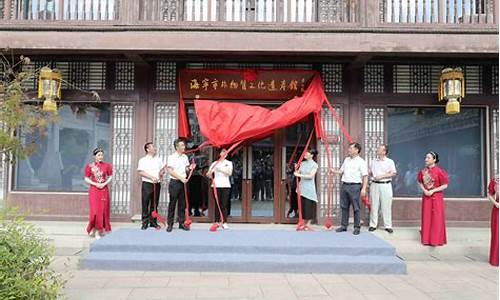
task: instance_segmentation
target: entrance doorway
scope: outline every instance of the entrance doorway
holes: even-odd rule
[[[295,194],[295,187],[291,185],[294,163],[299,159],[313,125],[312,119],[276,131],[273,135],[245,146],[230,155],[227,159],[233,162],[233,173],[230,179],[231,185],[229,212],[229,222],[254,223],[293,223],[297,221]],[[213,220],[216,206],[212,191],[208,183],[209,179],[203,175],[208,170],[208,166],[219,157],[219,151],[215,149],[193,154],[190,158],[196,158],[199,171],[194,173],[200,176],[193,176],[190,183],[189,190],[192,213],[194,217],[202,216],[194,220],[209,222]],[[199,129],[193,107],[188,105],[187,109],[194,140],[187,144],[195,146],[203,142],[203,137],[199,135]]]

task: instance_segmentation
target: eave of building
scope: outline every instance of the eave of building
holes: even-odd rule
[[[393,55],[453,55],[482,54],[494,57],[499,51],[497,28],[470,27],[457,29],[450,27],[395,27],[360,28],[348,26],[334,28],[315,25],[284,28],[280,26],[216,26],[212,24],[188,26],[184,23],[183,27],[172,25],[167,27],[135,26],[94,26],[82,25],[60,26],[42,24],[36,28],[28,24],[0,24],[0,44],[4,48],[19,50],[60,51],[65,52],[78,50],[91,52],[106,51],[129,51],[155,53],[205,53],[209,54],[232,53],[250,53],[260,55],[283,53],[294,55],[309,53],[320,55],[356,55],[360,53],[369,53],[382,56]]]

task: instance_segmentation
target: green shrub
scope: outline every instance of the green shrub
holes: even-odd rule
[[[37,228],[32,224],[26,223],[15,211],[11,210],[0,209],[0,299],[4,300],[11,299],[21,300],[24,299],[35,299],[46,300],[57,299],[59,292],[63,285],[63,281],[60,275],[55,272],[50,266],[55,250],[48,238],[45,237],[41,230]]]

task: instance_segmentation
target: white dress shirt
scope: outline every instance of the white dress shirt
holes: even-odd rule
[[[185,178],[187,177],[186,171],[186,167],[190,166],[189,160],[186,154],[180,154],[180,155],[176,152],[168,156],[167,165],[168,168],[170,168],[176,173],[182,177]],[[178,180],[177,178],[170,177],[173,179]]]
[[[146,172],[146,173],[159,179],[160,173],[160,171],[164,165],[164,163],[162,159],[158,156],[156,156],[146,155],[139,160],[137,170]],[[142,177],[142,181],[152,183],[154,182],[151,179],[146,177]]]
[[[341,171],[343,172],[342,176],[341,181],[347,183],[362,183],[363,176],[367,176],[368,172],[367,165],[364,159],[359,156],[354,157],[356,158],[346,157],[341,167]]]
[[[230,179],[230,175],[228,175],[220,171],[222,170],[228,173],[232,174],[233,168],[233,163],[230,161],[225,159],[215,166],[216,165],[217,161],[213,162],[209,170],[213,170],[213,171],[215,175],[214,179],[214,183],[217,188],[230,188],[231,186]]]
[[[392,172],[396,173],[396,171],[395,164],[393,160],[387,157],[384,157],[384,159],[381,159],[377,158],[370,163],[370,170],[372,174],[372,180],[375,180],[376,177]],[[387,182],[391,180],[391,178],[385,178],[380,180],[380,181]]]

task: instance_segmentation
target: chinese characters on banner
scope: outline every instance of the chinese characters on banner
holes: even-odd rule
[[[239,71],[233,70],[182,70],[180,76],[183,99],[228,99],[235,100],[242,99],[269,100],[290,99],[296,96],[301,96],[306,89],[314,74],[312,71],[261,70],[253,71],[243,70]]]

